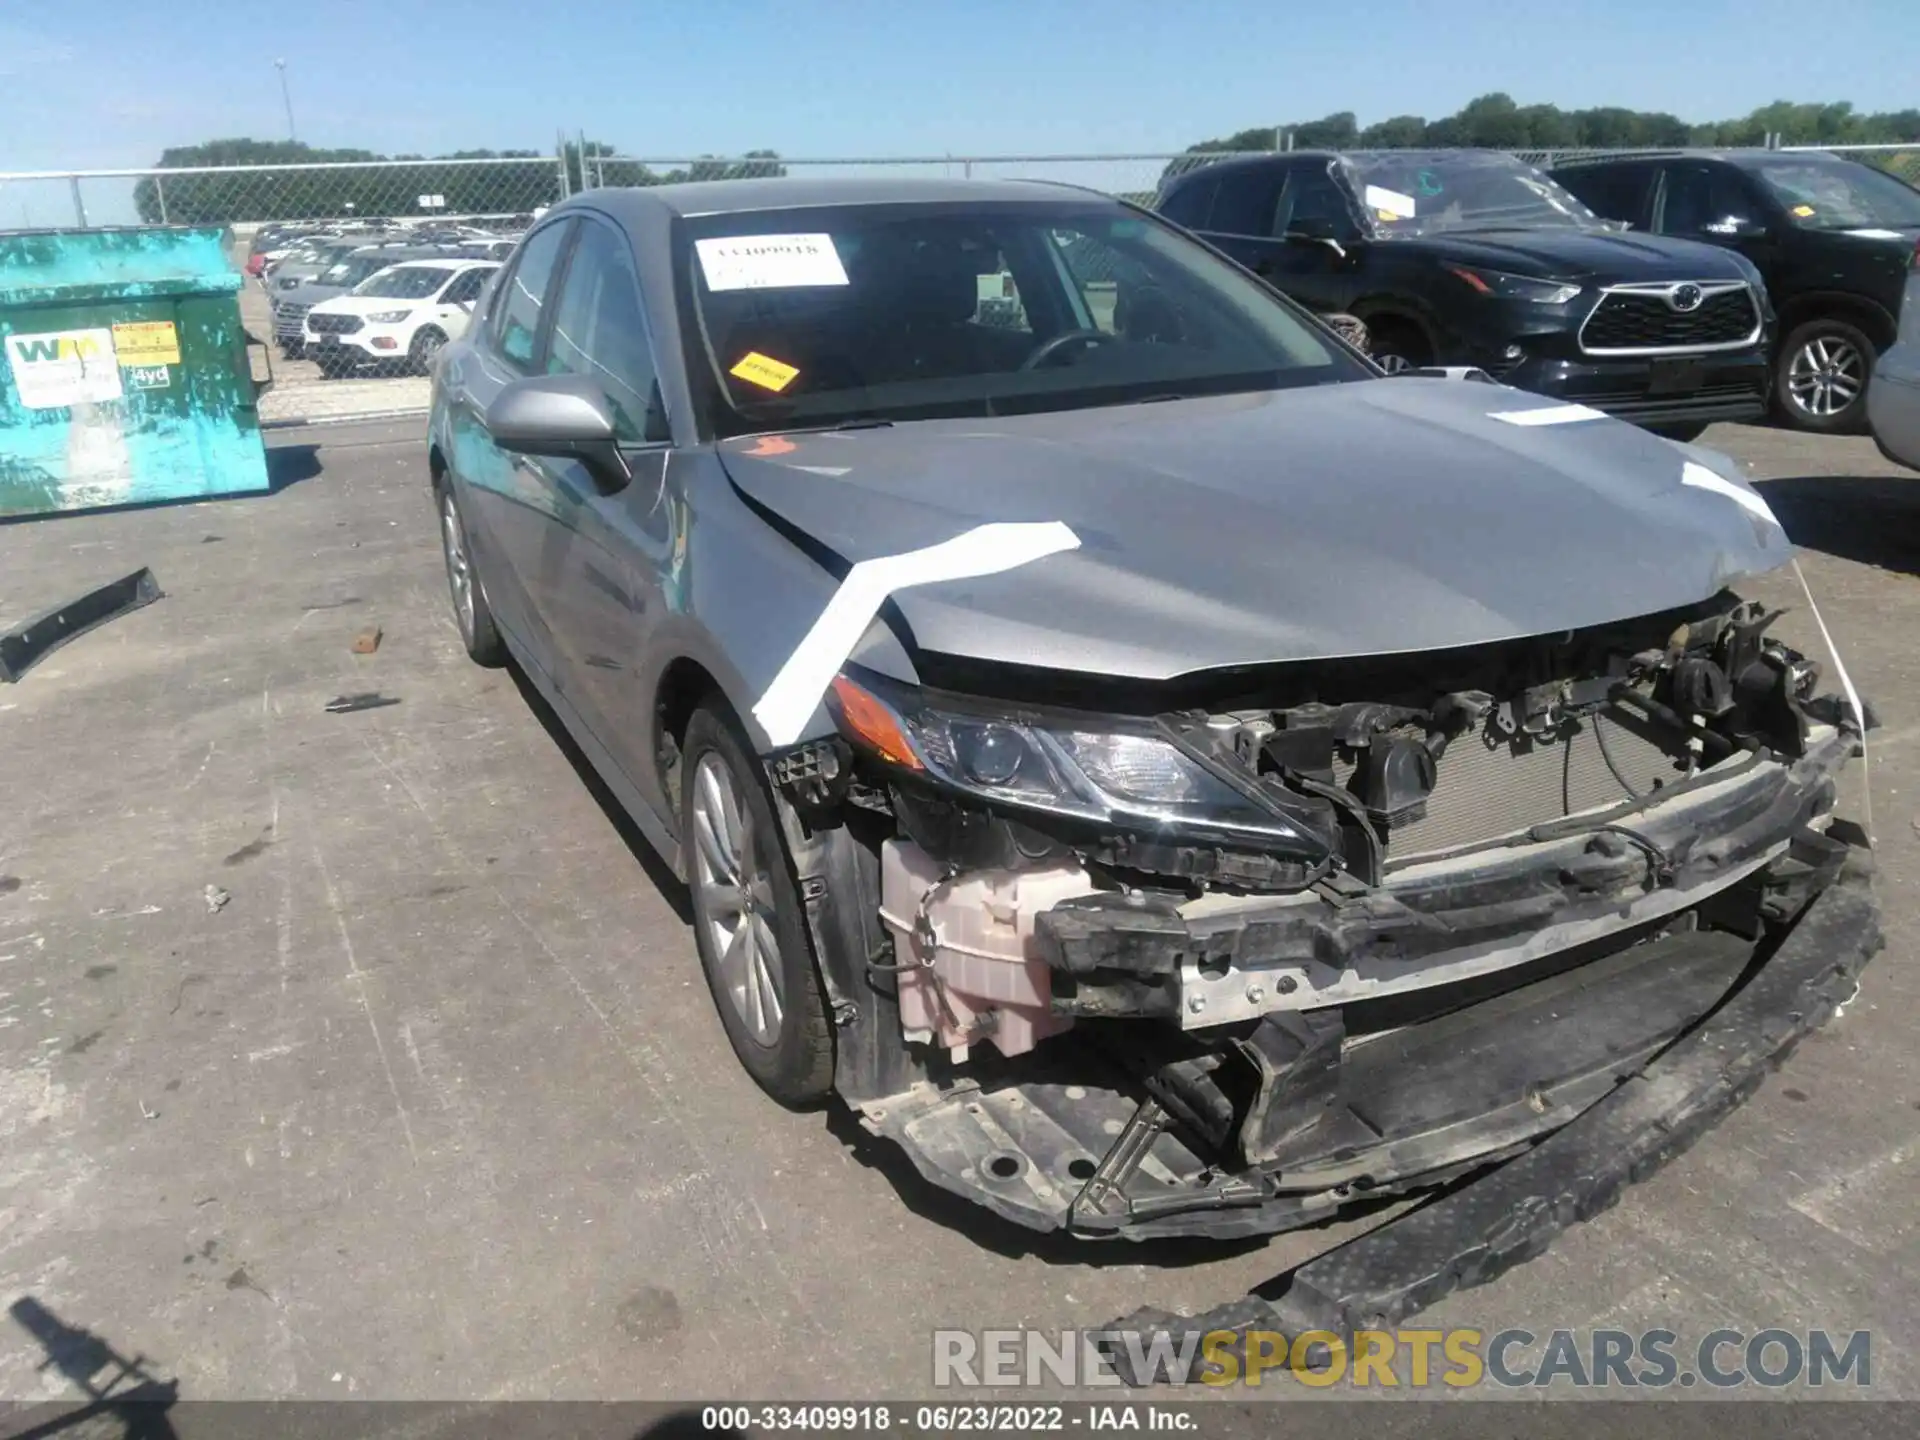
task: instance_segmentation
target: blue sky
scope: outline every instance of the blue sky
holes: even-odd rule
[[[784,0],[642,0],[620,4],[530,3],[525,0],[250,0],[93,0],[61,7],[42,0],[0,0],[0,171],[150,164],[164,145],[232,135],[281,136],[286,128],[273,58],[286,57],[300,138],[318,144],[423,152],[475,146],[550,148],[560,127],[616,142],[625,153],[674,156],[770,146],[788,155],[1163,150],[1249,126],[1354,109],[1363,123],[1397,113],[1444,114],[1488,89],[1569,107],[1611,103],[1705,119],[1743,113],[1772,99],[1849,99],[1865,110],[1919,105],[1920,0],[1283,0]]]

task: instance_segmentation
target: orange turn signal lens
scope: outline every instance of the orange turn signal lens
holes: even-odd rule
[[[1493,291],[1477,273],[1464,267],[1456,266],[1446,266],[1448,270],[1466,283],[1477,292],[1482,295],[1492,295]]]
[[[891,708],[843,674],[835,677],[831,686],[837,720],[847,737],[866,747],[881,759],[906,768],[921,770],[925,768]]]

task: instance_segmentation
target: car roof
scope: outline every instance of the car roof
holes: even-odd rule
[[[401,261],[387,268],[392,269],[432,268],[465,270],[465,269],[497,267],[501,262],[449,255],[444,257],[422,257]]]
[[[603,188],[587,191],[570,203],[587,202],[622,219],[662,208],[681,218],[816,207],[957,202],[1042,202],[1071,197],[1097,198],[1118,205],[1111,197],[1060,182],[1037,180],[976,180],[957,178],[884,178],[863,176],[842,178],[796,177],[699,181],[644,187]],[[556,205],[550,215],[565,207]]]
[[[1678,159],[1712,160],[1737,165],[1784,161],[1830,161],[1844,163],[1859,163],[1849,156],[1822,149],[1779,150],[1756,147],[1678,147],[1636,150],[1614,154],[1604,154],[1570,157],[1556,164],[1555,169],[1614,163]]]

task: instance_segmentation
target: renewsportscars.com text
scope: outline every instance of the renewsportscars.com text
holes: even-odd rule
[[[1871,1333],[1769,1328],[1749,1332],[1722,1328],[1688,1339],[1671,1330],[1555,1329],[1548,1331],[1403,1328],[1359,1331],[1348,1342],[1327,1331],[1184,1332],[987,1330],[934,1332],[932,1381],[936,1388],[1107,1387],[1136,1381],[1223,1386],[1291,1383],[1320,1388],[1346,1385],[1361,1388],[1603,1388],[1866,1387],[1872,1384]]]

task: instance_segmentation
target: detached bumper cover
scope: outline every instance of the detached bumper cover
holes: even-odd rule
[[[1274,1329],[1293,1335],[1312,1328],[1348,1336],[1358,1329],[1390,1327],[1457,1290],[1478,1286],[1544,1251],[1558,1233],[1610,1209],[1627,1186],[1651,1176],[1757,1089],[1764,1076],[1854,993],[1861,970],[1882,944],[1876,904],[1865,876],[1847,875],[1816,898],[1765,964],[1714,1014],[1598,1104],[1535,1146],[1434,1201],[1297,1268],[1276,1301],[1251,1296],[1191,1317],[1144,1310],[1115,1323],[1112,1330],[1174,1333]]]

